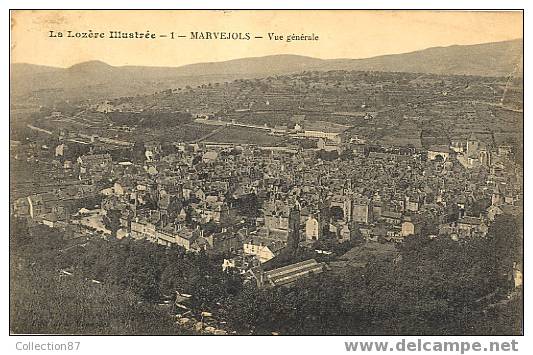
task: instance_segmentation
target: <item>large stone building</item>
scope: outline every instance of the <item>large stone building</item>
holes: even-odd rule
[[[372,207],[369,199],[365,197],[361,197],[354,199],[352,209],[353,222],[368,224],[372,221]]]

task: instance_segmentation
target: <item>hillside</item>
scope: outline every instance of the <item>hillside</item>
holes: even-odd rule
[[[327,60],[295,55],[279,55],[238,59],[229,61],[191,64],[179,67],[112,66],[97,60],[78,64],[68,68],[57,68],[19,63],[12,64],[10,68],[11,76],[11,92],[15,101],[33,99],[40,101],[48,101],[58,99],[96,98],[128,96],[150,93],[171,88],[200,85],[211,82],[220,82],[240,79],[255,78],[313,70],[321,71],[338,70],[426,73],[453,75],[506,76],[512,73],[521,77],[522,67],[522,39],[510,41],[464,46],[436,47],[409,53],[381,56],[364,59],[335,59]]]
[[[381,56],[365,59],[329,61],[328,65],[336,69],[372,71],[427,73],[450,75],[466,75],[489,76],[493,77],[506,76],[515,71],[521,76],[522,66],[523,40],[510,41],[473,45],[457,45],[446,47],[436,47],[414,52],[402,54]]]

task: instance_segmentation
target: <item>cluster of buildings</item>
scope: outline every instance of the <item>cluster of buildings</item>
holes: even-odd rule
[[[60,186],[52,192],[27,196],[13,202],[13,213],[53,227],[75,225],[81,234],[84,229],[106,235],[144,239],[166,246],[179,246],[190,252],[205,252],[227,255],[223,268],[237,268],[244,274],[298,246],[313,248],[314,243],[325,239],[343,243],[355,240],[398,242],[413,234],[447,235],[455,239],[485,235],[490,224],[499,213],[519,213],[522,197],[519,167],[510,160],[510,152],[504,145],[493,150],[470,137],[463,146],[456,144],[449,147],[428,150],[426,155],[414,150],[368,149],[352,143],[338,143],[337,148],[351,151],[350,159],[322,160],[317,149],[271,150],[248,145],[243,146],[175,143],[171,152],[165,151],[159,142],[146,142],[141,145],[141,159],[136,161],[116,161],[107,153],[91,152],[81,155],[69,164],[57,164],[58,169],[72,171],[70,185]],[[61,142],[54,150],[54,159],[61,160],[62,151],[73,142]],[[260,277],[252,273],[257,282],[276,283],[276,278],[267,274]],[[312,139],[325,130],[309,133]],[[470,164],[467,159],[476,160],[480,163]]]
[[[495,95],[485,84],[486,78],[472,78],[466,87],[459,77],[424,76],[396,73],[364,73],[339,71],[326,73],[308,72],[296,75],[183,88],[131,99],[120,99],[94,104],[72,120],[91,128],[90,134],[60,134],[60,142],[33,145],[32,159],[49,160],[52,174],[62,177],[44,193],[24,194],[12,201],[12,213],[52,227],[71,228],[76,235],[87,233],[147,240],[169,247],[178,246],[190,252],[204,252],[224,255],[224,268],[234,268],[262,285],[280,285],[294,276],[323,270],[323,265],[312,260],[270,273],[263,271],[262,267],[299,247],[313,249],[323,241],[341,244],[359,240],[400,243],[410,235],[446,236],[456,239],[484,236],[498,214],[521,214],[523,169],[514,162],[512,148],[476,133],[462,139],[436,136],[428,140],[436,144],[420,144],[425,133],[439,130],[440,126],[423,129],[428,111],[457,127],[473,123],[479,112],[465,112],[479,96]],[[207,130],[187,142],[160,142],[150,133],[144,142],[128,142],[141,128],[133,125],[127,130],[107,121],[109,114],[144,112],[148,106],[163,112],[184,111],[197,119],[196,125],[216,125],[259,130],[266,135],[276,138],[276,146],[248,143],[206,142],[219,129]],[[16,144],[11,148],[16,159],[28,156],[26,144]],[[53,121],[64,123],[72,119],[57,113]],[[34,128],[36,133],[51,136],[52,131]],[[399,145],[384,144],[392,138],[402,139]],[[113,133],[109,138],[95,133],[103,131]],[[455,100],[461,104],[450,106],[449,100]],[[405,144],[410,136],[416,144]],[[40,158],[48,150],[52,156]],[[410,102],[416,96],[421,103]]]

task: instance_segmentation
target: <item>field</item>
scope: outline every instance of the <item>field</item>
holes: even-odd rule
[[[223,143],[252,144],[264,146],[279,146],[284,140],[284,138],[270,135],[265,131],[257,129],[242,127],[224,127],[206,140],[210,142]]]
[[[216,129],[217,127],[203,124],[189,123],[191,124],[186,124],[180,127],[172,127],[164,130],[160,130],[153,132],[154,136],[157,136],[158,139],[162,141],[177,142],[190,142],[198,140],[207,135]]]
[[[378,259],[379,260],[394,260],[399,254],[394,244],[388,243],[384,244],[377,242],[369,242],[357,246],[351,249],[343,255],[339,257],[339,260],[331,263],[330,265],[333,270],[341,271],[351,267],[365,267],[369,261]]]

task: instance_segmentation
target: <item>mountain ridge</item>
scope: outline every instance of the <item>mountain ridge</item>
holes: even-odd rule
[[[310,70],[324,71],[340,70],[398,72],[450,75],[506,76],[512,75],[522,76],[523,39],[468,45],[454,45],[442,47],[433,47],[407,53],[391,54],[359,59],[323,59],[300,55],[282,54],[234,59],[225,61],[196,63],[174,67],[129,65],[113,66],[99,60],[95,60],[79,63],[66,68],[61,68],[21,63],[10,64],[11,90],[14,95],[27,95],[32,92],[46,90],[53,90],[61,92],[67,96],[79,96],[83,93],[90,94],[83,88],[101,89],[102,95],[114,97],[127,95],[144,94],[159,90],[188,85],[197,85],[210,82],[255,78],[276,75],[285,75]]]

